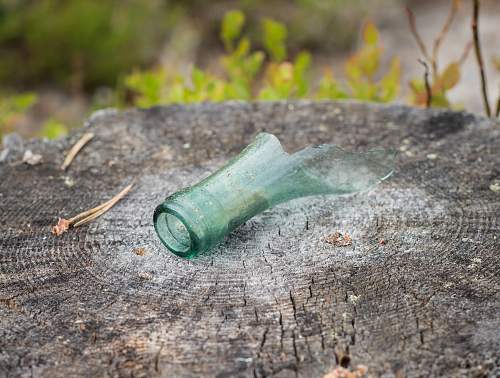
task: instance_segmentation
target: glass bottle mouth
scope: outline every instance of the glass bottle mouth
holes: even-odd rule
[[[180,191],[172,195],[156,208],[153,219],[155,229],[162,243],[172,252],[181,257],[189,259],[210,248],[228,233],[226,211],[211,194],[202,188],[191,188],[187,190]]]
[[[196,253],[194,246],[193,237],[190,232],[188,227],[180,215],[171,210],[160,205],[155,211],[154,220],[154,227],[162,243],[171,251],[180,257],[189,258],[195,255]]]

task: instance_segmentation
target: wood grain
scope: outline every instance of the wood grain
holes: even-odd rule
[[[319,377],[338,365],[350,368],[365,364],[371,376],[494,376],[500,374],[500,194],[488,189],[500,176],[500,124],[465,113],[352,103],[283,102],[272,103],[177,106],[120,112],[108,111],[95,114],[85,128],[58,142],[31,141],[11,150],[0,170],[0,377],[109,377],[234,376]],[[269,210],[241,226],[213,251],[188,262],[173,255],[161,245],[152,228],[153,208],[175,190],[199,181],[248,144],[259,131],[275,132],[289,152],[313,143],[334,143],[353,150],[392,146],[401,150],[395,176],[370,192],[350,197],[301,199]],[[58,219],[96,206],[135,179],[134,189],[111,210],[93,222],[56,237],[49,232]],[[75,159],[69,172],[59,170],[65,152],[85,132],[95,133],[93,141]],[[13,164],[26,148],[43,155],[43,164],[36,166]],[[352,236],[352,245],[338,247],[325,242],[324,237],[338,231]],[[74,186],[65,185],[68,176],[75,182]]]

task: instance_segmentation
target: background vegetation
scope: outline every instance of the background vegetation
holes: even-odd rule
[[[438,68],[436,61],[440,46],[460,6],[460,1],[450,1],[450,14],[434,44],[432,56],[422,49],[422,74],[403,84],[400,58],[387,54],[375,23],[368,17],[379,7],[404,9],[411,1],[395,0],[364,1],[358,0],[269,0],[207,1],[195,0],[0,0],[0,136],[13,131],[52,138],[64,135],[70,127],[77,126],[90,111],[107,106],[132,106],[147,107],[160,104],[232,100],[273,100],[297,98],[330,99],[355,99],[364,101],[385,102],[401,99],[402,87],[410,89],[407,101],[417,106],[454,106],[446,94],[460,81],[461,67],[472,45],[464,41],[463,51],[456,59]],[[324,59],[332,56],[346,57],[335,66]],[[415,25],[411,26],[417,41],[420,37]],[[410,26],[413,15],[409,12]]]

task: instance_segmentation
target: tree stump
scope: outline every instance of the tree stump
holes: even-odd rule
[[[498,376],[500,372],[500,189],[500,124],[466,113],[353,103],[304,102],[234,103],[160,107],[147,110],[97,112],[84,128],[57,142],[35,140],[16,145],[7,143],[0,169],[0,377],[73,377],[235,376],[320,377],[339,366],[354,371],[358,365],[366,366],[371,376]],[[267,211],[238,228],[217,248],[192,260],[184,260],[167,251],[154,232],[152,218],[155,206],[176,190],[199,181],[247,145],[260,130],[275,133],[289,152],[317,143],[333,143],[355,151],[387,146],[400,149],[395,175],[368,193],[342,198],[320,197],[299,199]],[[135,187],[123,200],[97,220],[57,237],[49,232],[59,217],[71,217],[112,197],[135,179]],[[59,169],[67,151],[89,129],[96,136],[78,155],[66,173]],[[336,231],[352,236],[351,245],[335,246],[324,240]],[[44,157],[40,165],[19,164],[26,149]]]

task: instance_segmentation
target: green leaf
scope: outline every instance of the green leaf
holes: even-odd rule
[[[171,86],[169,91],[168,102],[173,103],[182,103],[186,102],[186,89],[183,83],[181,82],[176,82]]]
[[[422,93],[424,90],[425,92],[425,84],[423,80],[419,79],[411,79],[409,82],[409,86],[412,93],[416,95]]]
[[[67,134],[68,130],[66,126],[62,123],[56,120],[50,119],[44,123],[41,130],[39,131],[40,136],[45,137],[49,139],[56,139]]]
[[[372,21],[366,23],[363,30],[363,38],[366,44],[369,45],[373,46],[378,44],[379,38],[379,34],[378,30]]]
[[[225,86],[224,91],[225,99],[229,99],[250,100],[251,95],[249,92],[247,87],[243,84],[239,82],[235,81],[230,83],[229,83]]]
[[[248,38],[242,38],[238,44],[237,48],[236,49],[233,54],[236,56],[234,57],[243,57],[247,55],[249,53],[250,49],[250,42]]]
[[[162,95],[163,87],[165,83],[166,75],[163,70],[153,70],[149,71],[137,71],[125,77],[125,87],[136,94],[136,98],[134,101],[134,105],[145,108],[160,104],[163,100]]]
[[[192,79],[195,89],[200,89],[204,84],[206,79],[205,75],[203,71],[196,67],[194,67],[192,71]]]
[[[444,93],[433,93],[432,96],[431,105],[432,107],[445,108],[449,108],[451,105],[449,101]]]
[[[306,76],[307,71],[311,64],[311,55],[306,52],[301,52],[296,56],[293,67],[293,74],[295,89],[295,97],[302,97],[306,96],[309,89],[308,81],[305,76]]]
[[[220,35],[225,47],[227,51],[232,51],[234,47],[234,43],[241,33],[241,31],[245,21],[245,16],[241,11],[237,10],[233,10],[225,13],[222,23],[221,33]]]
[[[382,79],[380,83],[382,91],[381,98],[381,102],[388,102],[394,99],[397,95],[399,91],[400,79],[401,68],[400,62],[398,58],[393,58],[391,62],[390,69]]]
[[[362,75],[362,71],[359,64],[357,56],[353,56],[347,60],[345,64],[345,69],[346,75],[350,80],[355,81],[360,79]]]
[[[316,94],[316,99],[332,99],[330,100],[343,99],[348,98],[340,83],[336,81],[331,70],[327,70],[324,74],[320,81],[318,90]]]
[[[266,49],[269,53],[274,61],[280,62],[286,59],[287,53],[285,42],[287,37],[287,30],[285,25],[279,22],[272,19],[268,18],[264,19],[262,24],[263,28],[263,42]]]
[[[454,62],[448,65],[440,76],[439,81],[440,87],[444,90],[448,90],[452,88],[459,82],[460,78],[460,67],[458,63]]]
[[[269,101],[278,100],[282,99],[281,95],[273,88],[271,87],[265,87],[259,92],[258,97],[259,100],[264,100]]]
[[[260,51],[256,51],[258,52],[255,52],[248,58],[246,62],[247,64],[249,73],[252,77],[256,75],[260,69],[264,60],[264,54]]]
[[[34,93],[29,92],[31,93],[25,93],[13,96],[11,99],[12,100],[12,104],[13,110],[18,111],[24,111],[26,110],[34,104],[37,100],[37,95]]]
[[[311,54],[307,52],[303,51],[298,54],[295,59],[294,64],[294,70],[295,74],[300,75],[304,74],[309,67],[310,67],[311,61]]]
[[[365,46],[360,53],[359,57],[359,61],[360,67],[366,77],[371,79],[376,73],[380,67],[380,57],[382,52],[381,49],[375,46]]]

